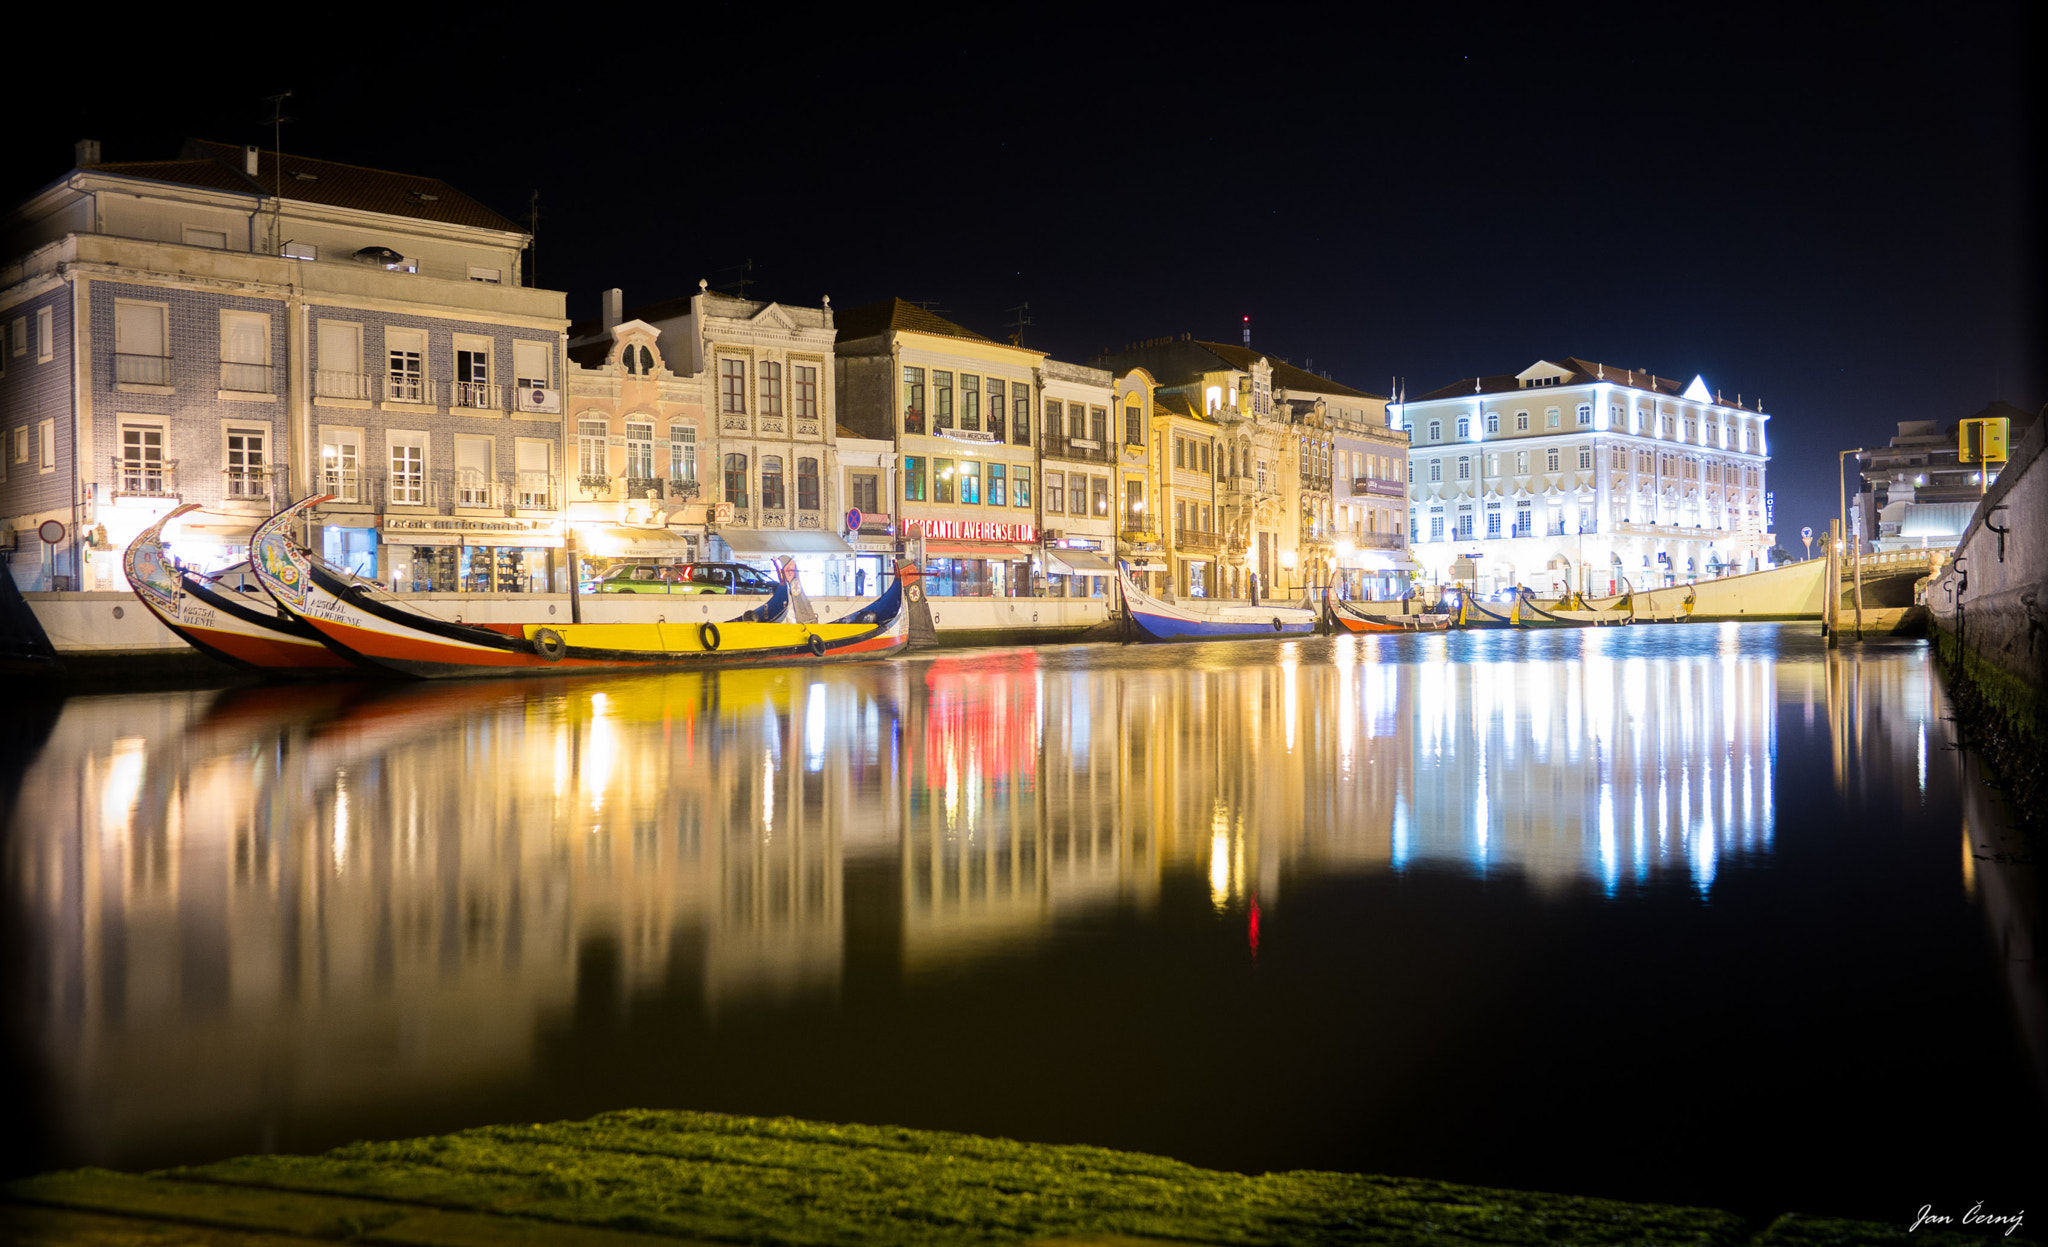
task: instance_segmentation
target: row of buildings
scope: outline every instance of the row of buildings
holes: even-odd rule
[[[1470,381],[1400,404],[1239,344],[1159,337],[1081,364],[985,336],[900,298],[844,309],[753,300],[708,289],[632,308],[612,289],[595,321],[571,323],[563,294],[522,284],[526,233],[445,181],[196,140],[170,161],[107,163],[84,141],[73,169],[0,221],[0,439],[0,549],[25,589],[118,589],[118,551],[171,505],[200,502],[174,547],[185,561],[218,567],[241,557],[252,527],[288,499],[327,493],[317,542],[326,556],[410,593],[564,591],[573,555],[666,562],[793,555],[813,593],[868,592],[896,557],[918,558],[939,595],[1101,595],[1119,558],[1167,595],[1239,597],[1325,584],[1364,598],[1402,594],[1417,577],[1603,589],[1618,575],[1671,579],[1753,567],[1768,546],[1762,411],[1663,379],[1572,360]]]

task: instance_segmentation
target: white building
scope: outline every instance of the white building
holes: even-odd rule
[[[1517,584],[1545,593],[1569,587],[1598,595],[1759,569],[1773,545],[1766,498],[1767,414],[1737,398],[1727,403],[1697,375],[1690,383],[1567,357],[1560,362],[1539,360],[1518,374],[1468,378],[1391,408],[1395,422],[1408,429],[1410,547],[1426,581],[1464,581],[1485,592]]]

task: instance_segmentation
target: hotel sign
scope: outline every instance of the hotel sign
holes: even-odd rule
[[[1037,540],[1037,527],[1029,523],[1007,523],[928,519],[910,519],[904,521],[905,535],[913,537],[921,536],[930,540],[980,541],[1006,543],[1031,543]]]

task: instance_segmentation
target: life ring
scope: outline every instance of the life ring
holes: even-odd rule
[[[566,653],[566,642],[554,629],[542,627],[536,630],[532,637],[532,644],[536,653],[545,660],[551,662],[560,661]]]
[[[720,634],[717,625],[709,622],[700,624],[699,633],[700,643],[706,651],[716,651],[720,644]]]
[[[906,594],[910,601],[915,602],[922,600],[923,594],[921,587],[914,585],[907,589]]]
[[[811,654],[815,657],[822,658],[826,651],[826,646],[822,637],[814,633],[808,636],[806,643]]]
[[[1272,621],[1273,630],[1277,633],[1284,632],[1283,621],[1278,617],[1274,617]]]

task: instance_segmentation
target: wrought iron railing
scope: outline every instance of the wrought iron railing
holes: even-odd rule
[[[664,495],[664,480],[654,477],[628,476],[624,478],[626,497],[632,500],[642,500],[649,496],[660,497]]]
[[[268,364],[222,361],[220,365],[220,390],[233,392],[271,394],[275,392],[274,369]]]
[[[515,475],[515,505],[521,509],[552,509],[558,507],[554,475],[550,473],[537,471],[520,471]]]
[[[177,497],[176,473],[178,461],[173,459],[113,457],[112,464],[116,496],[155,497]]]
[[[171,358],[167,356],[116,353],[114,357],[116,382],[123,384],[169,385]]]
[[[385,402],[426,403],[433,401],[432,387],[416,374],[396,372],[387,375],[385,382]]]
[[[457,381],[452,384],[451,406],[457,408],[504,410],[507,406],[504,387],[489,383],[469,381]]]
[[[222,497],[227,500],[263,501],[269,499],[272,487],[270,470],[262,467],[229,467],[223,469]]]
[[[360,469],[331,467],[322,469],[322,490],[336,501],[346,503],[362,503],[363,474]]]
[[[1220,538],[1218,533],[1189,528],[1182,528],[1176,531],[1175,543],[1178,548],[1185,550],[1213,551],[1219,548]]]

